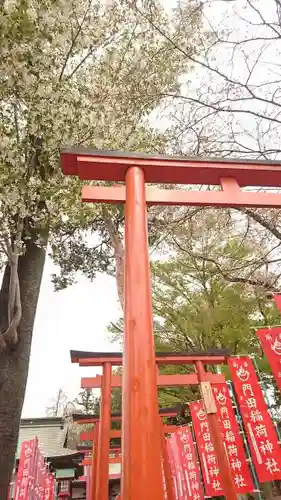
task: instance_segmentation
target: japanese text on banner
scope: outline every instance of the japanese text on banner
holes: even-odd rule
[[[172,476],[174,489],[175,497],[176,500],[178,500],[179,496],[178,490],[177,477],[175,460],[173,450],[171,439],[172,438],[168,438],[167,441],[167,445],[168,457],[171,469]]]
[[[22,443],[19,465],[17,477],[16,481],[15,494],[14,496],[15,500],[27,500],[28,498],[30,482],[30,478],[32,461],[34,449],[34,441],[26,441]]]
[[[193,424],[201,466],[205,491],[205,495],[210,497],[223,495],[221,476],[215,451],[207,418],[202,401],[191,403],[189,406]]]
[[[251,450],[251,454],[258,478],[261,483],[271,481],[277,479],[281,479],[281,450],[275,429],[262,393],[252,360],[247,357],[238,357],[236,358],[229,358],[228,363],[232,378],[240,411]]]
[[[239,428],[232,405],[232,401],[230,396],[228,387],[226,382],[222,383],[212,384],[213,391],[217,406],[218,417],[220,424],[221,431],[225,445],[231,472],[233,482],[237,493],[241,495],[250,492],[254,490],[253,482],[250,470],[246,460],[246,456],[243,444],[243,440],[239,431]]]
[[[198,465],[197,458],[192,435],[191,431],[189,427],[183,427],[175,432],[181,459],[184,474],[186,486],[186,500],[203,500],[204,496],[200,477],[200,470]]]
[[[171,450],[172,450],[175,467],[176,476],[177,484],[177,488],[178,500],[185,500],[187,494],[186,489],[186,483],[183,469],[182,464],[180,452],[177,441],[175,433],[172,433],[170,438]]]

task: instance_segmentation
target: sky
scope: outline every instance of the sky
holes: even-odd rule
[[[97,369],[91,368],[82,368],[70,362],[70,350],[108,351],[119,350],[119,345],[110,343],[107,328],[110,321],[119,319],[121,312],[117,298],[115,279],[101,274],[92,282],[80,276],[78,284],[59,292],[54,292],[51,280],[51,275],[54,271],[54,265],[49,257],[45,266],[32,343],[31,356],[27,388],[22,418],[46,416],[46,409],[61,387],[67,394],[70,401],[80,392],[80,380],[82,376],[91,376],[101,372]]]

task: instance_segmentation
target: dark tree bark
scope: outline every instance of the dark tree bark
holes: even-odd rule
[[[19,341],[15,346],[8,345],[0,354],[0,500],[6,500],[9,482],[13,470],[18,438],[21,414],[24,400],[29,365],[29,361],[33,329],[45,259],[45,249],[36,245],[32,239],[27,240],[25,254],[19,258],[19,277],[22,306],[22,316],[18,331],[19,335]],[[0,296],[0,324],[4,325],[7,308],[7,300],[9,276],[9,266],[5,270]],[[47,243],[47,230],[44,234],[40,234]]]

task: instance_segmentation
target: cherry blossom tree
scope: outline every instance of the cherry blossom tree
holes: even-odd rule
[[[13,468],[21,412],[26,384],[33,327],[45,259],[47,244],[57,264],[61,264],[62,275],[54,278],[56,286],[66,286],[75,279],[75,273],[78,269],[93,279],[96,271],[117,272],[119,297],[122,303],[122,272],[123,260],[122,227],[123,209],[104,209],[80,204],[81,182],[63,176],[60,170],[58,151],[61,145],[90,146],[94,148],[160,151],[165,148],[165,137],[154,130],[149,119],[150,114],[161,102],[162,94],[170,91],[177,82],[179,75],[188,70],[190,64],[174,50],[164,36],[152,29],[151,24],[135,10],[129,10],[126,2],[119,0],[2,0],[0,4],[0,97],[1,101],[0,204],[0,263],[2,267],[3,280],[0,295],[0,442],[0,498],[5,498],[10,474]],[[166,13],[159,2],[144,1],[139,2],[151,21],[155,22],[174,39],[188,47],[191,53],[200,50],[200,5],[195,2],[185,2],[179,11]],[[97,244],[90,244],[89,232],[96,235]]]

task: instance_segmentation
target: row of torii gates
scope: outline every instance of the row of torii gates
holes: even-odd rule
[[[115,186],[83,186],[82,200],[86,202],[105,203],[125,203],[125,276],[124,355],[97,357],[92,353],[73,353],[74,359],[82,366],[103,366],[101,412],[98,433],[94,439],[98,440],[98,451],[96,455],[96,487],[92,490],[93,500],[108,500],[108,461],[110,430],[110,399],[112,366],[122,366],[122,463],[121,494],[122,500],[164,500],[164,490],[162,472],[162,455],[165,464],[163,441],[164,431],[161,425],[159,416],[157,386],[161,376],[157,374],[157,364],[193,364],[196,369],[192,380],[199,383],[222,475],[222,480],[226,499],[233,500],[237,498],[231,476],[216,416],[216,408],[211,389],[211,375],[205,372],[204,364],[225,363],[227,353],[201,353],[190,355],[163,356],[155,354],[153,334],[152,309],[147,230],[147,205],[277,208],[281,206],[281,197],[278,193],[243,191],[243,187],[281,187],[281,164],[277,162],[251,161],[236,161],[221,159],[182,158],[155,156],[139,154],[93,151],[88,149],[62,148],[61,153],[63,174],[78,176],[81,180],[117,182]],[[216,185],[219,189],[214,191],[154,188],[145,184]],[[169,483],[168,470],[165,474]]]

